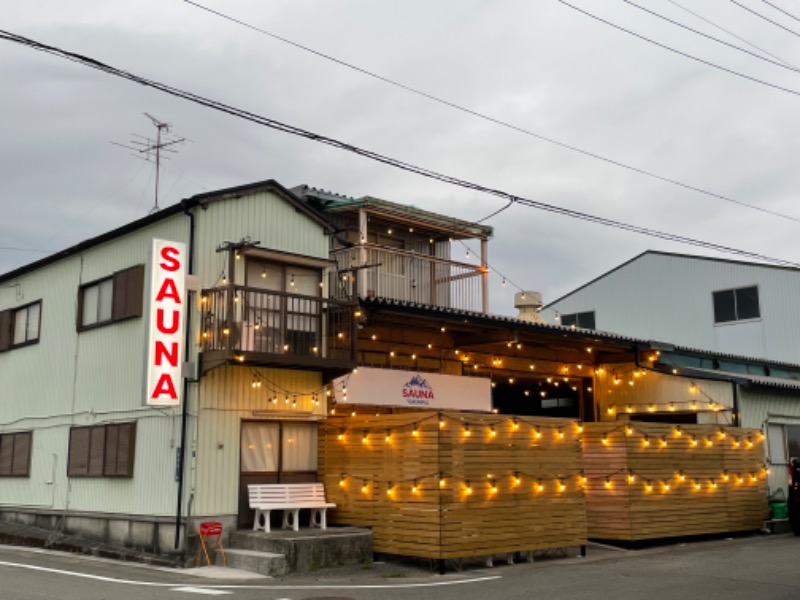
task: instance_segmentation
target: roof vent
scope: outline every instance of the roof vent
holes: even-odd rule
[[[543,323],[544,321],[539,312],[542,307],[542,296],[540,292],[534,291],[522,291],[516,293],[514,297],[514,306],[519,312],[517,319],[524,321],[535,323]]]

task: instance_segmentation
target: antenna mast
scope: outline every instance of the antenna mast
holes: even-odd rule
[[[139,139],[130,141],[135,147],[112,142],[112,144],[135,151],[134,156],[148,162],[155,162],[155,179],[154,204],[149,214],[159,211],[159,190],[161,161],[169,159],[169,156],[165,156],[161,153],[178,153],[174,147],[187,139],[170,136],[171,124],[160,120],[145,112],[144,115],[150,119],[157,131],[155,140],[136,134],[132,134]]]

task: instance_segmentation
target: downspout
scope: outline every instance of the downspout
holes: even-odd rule
[[[733,407],[732,420],[734,426],[741,427],[741,420],[739,410],[738,385],[736,381],[731,381],[732,389],[732,395]]]
[[[180,548],[180,535],[182,516],[182,509],[186,453],[186,434],[188,414],[188,394],[190,379],[184,376],[183,383],[183,400],[181,409],[180,453],[178,464],[178,483],[174,546],[175,551]],[[195,218],[188,205],[183,200],[184,208],[184,214],[189,217],[190,221],[188,252],[188,267],[187,271],[190,275],[194,273],[194,254]],[[186,321],[184,362],[189,363],[191,357],[190,352],[192,337],[192,303],[188,301],[190,292],[187,296],[186,308],[187,312]],[[184,544],[184,555],[188,545]]]

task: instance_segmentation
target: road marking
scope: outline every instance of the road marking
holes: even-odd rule
[[[174,588],[171,588],[170,591],[184,592],[191,593],[210,595],[223,595],[230,594],[233,592],[222,590],[213,589],[194,587],[178,587]]]
[[[341,585],[238,585],[230,584],[197,586],[197,589],[222,590],[319,590],[380,589],[404,589],[440,587],[485,582],[501,579],[500,575],[472,578],[452,579],[419,583],[389,584]],[[180,584],[121,579],[110,577],[22,563],[14,563],[0,560],[0,566],[57,574],[117,584],[147,587],[174,588]],[[191,575],[190,569],[187,569],[182,575]]]

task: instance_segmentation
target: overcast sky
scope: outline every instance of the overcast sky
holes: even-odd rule
[[[567,144],[743,202],[800,219],[796,197],[800,185],[798,120],[800,96],[745,80],[669,52],[595,21],[555,0],[361,0],[285,0],[281,1],[197,0],[207,6],[294,41],[444,99]],[[736,205],[626,170],[427,100],[205,12],[181,0],[3,0],[2,29],[93,58],[146,77],[427,168],[536,200],[800,263],[799,222]],[[272,178],[289,187],[304,183],[354,197],[370,195],[476,221],[505,205],[502,199],[432,181],[338,150],[249,123],[28,48],[0,40],[0,274],[147,214],[153,203],[153,167],[109,142],[130,143],[133,135],[154,136],[154,130],[144,111],[172,124],[174,133],[189,139],[162,172],[161,206],[201,192]],[[546,303],[648,248],[697,254],[704,251],[515,205],[487,222],[496,228],[490,247],[492,313],[513,314],[513,286],[501,287],[502,276],[524,289],[541,291]],[[677,28],[619,0],[569,0],[585,10],[686,53],[800,93],[800,73],[764,62]],[[641,0],[640,5],[757,53],[748,41],[781,60],[800,66],[800,37],[724,0]],[[800,1],[770,0],[790,16],[759,0],[737,1],[800,34]],[[682,5],[747,41],[741,41],[684,10]]]

